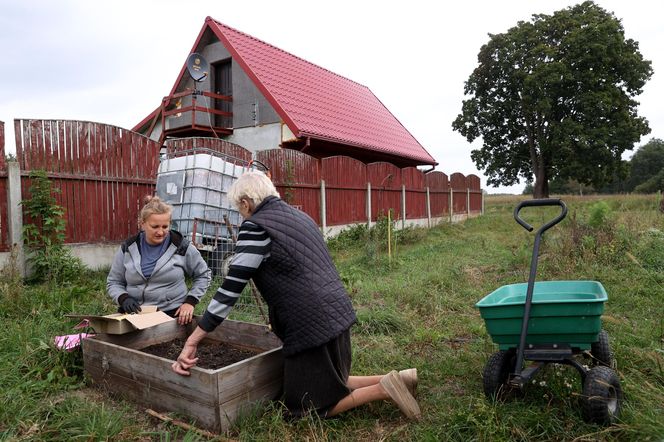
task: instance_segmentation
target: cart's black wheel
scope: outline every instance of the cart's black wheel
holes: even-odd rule
[[[504,398],[511,389],[507,383],[510,373],[514,367],[516,356],[513,350],[501,351],[492,354],[486,364],[483,373],[483,386],[485,395],[490,399],[497,399]]]
[[[615,363],[614,359],[613,354],[610,347],[609,336],[606,330],[601,330],[598,336],[598,341],[591,344],[591,354],[598,365],[602,365],[613,368]]]
[[[603,366],[598,366],[593,368],[586,374],[583,386],[583,411],[584,419],[589,422],[599,424],[612,424],[618,419],[621,409],[622,395],[622,391],[619,379],[615,372],[610,368]]]

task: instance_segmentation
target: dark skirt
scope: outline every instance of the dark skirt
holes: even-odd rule
[[[350,371],[352,356],[351,352],[350,331],[348,329],[336,338],[322,346],[306,350],[284,359],[284,404],[288,409],[288,418],[299,418],[313,411],[323,418],[343,398],[349,395],[351,390],[346,386]]]

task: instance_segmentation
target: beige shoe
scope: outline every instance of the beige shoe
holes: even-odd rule
[[[393,370],[381,379],[380,384],[382,387],[388,394],[392,400],[399,408],[406,417],[413,420],[419,420],[421,417],[421,412],[418,404],[414,397],[410,393],[396,370]]]
[[[399,375],[401,379],[413,397],[417,398],[417,393],[418,377],[416,368],[409,368],[411,369],[406,369],[399,371]]]

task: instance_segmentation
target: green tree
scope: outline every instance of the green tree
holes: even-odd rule
[[[598,189],[598,193],[605,194],[618,194],[627,192],[627,180],[629,175],[625,176],[624,174],[619,175],[618,173],[614,173],[611,179],[603,186]],[[629,162],[623,160],[624,165],[619,170],[629,170]]]
[[[560,178],[553,178],[549,184],[549,192],[553,195],[581,195],[594,193],[597,191],[591,186],[585,185],[573,179],[568,179],[564,180]],[[534,190],[532,181],[526,183],[527,184],[522,193],[524,195],[532,195]]]
[[[664,190],[656,183],[661,182],[664,175],[664,141],[657,138],[653,138],[647,143],[639,148],[632,157],[630,161],[630,175],[627,184],[627,189],[630,191],[636,190],[640,186],[644,192],[651,192],[659,190]],[[644,186],[640,185],[647,184]]]
[[[556,178],[550,181],[549,190],[551,194],[568,195],[582,195],[596,192],[592,186],[585,185],[575,180],[571,179],[566,179]]]
[[[664,169],[657,174],[649,178],[649,179],[638,185],[633,190],[638,193],[651,193],[660,192],[664,190]]]
[[[478,65],[465,83],[465,93],[469,98],[462,102],[462,111],[451,125],[471,142],[482,136],[483,146],[471,152],[471,156],[478,168],[485,171],[489,185],[515,185],[520,179],[535,180],[532,193],[536,198],[549,196],[548,181],[553,178],[570,179],[599,188],[617,174],[621,176],[627,174],[620,155],[651,130],[647,120],[637,115],[637,102],[633,98],[640,94],[645,83],[652,75],[651,62],[644,59],[638,49],[638,43],[625,37],[620,20],[591,1],[558,11],[551,15],[537,14],[528,22],[520,22],[505,33],[493,35],[479,51]]]

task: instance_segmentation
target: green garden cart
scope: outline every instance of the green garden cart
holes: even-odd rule
[[[608,295],[600,282],[583,280],[567,281],[535,281],[536,277],[539,248],[543,233],[563,220],[567,213],[567,206],[559,199],[536,199],[520,202],[514,210],[514,219],[529,232],[534,228],[520,217],[520,212],[524,207],[559,206],[562,211],[556,218],[540,227],[535,236],[528,282],[503,286],[484,297],[476,304],[494,343],[498,344],[499,350],[488,359],[483,372],[483,386],[485,394],[488,398],[494,399],[508,396],[507,392],[523,390],[540,368],[549,363],[572,365],[582,377],[582,404],[584,420],[599,424],[612,424],[618,419],[621,409],[622,391],[619,379],[613,368],[615,364],[607,332],[601,327],[601,318]],[[591,362],[583,365],[581,357]]]

